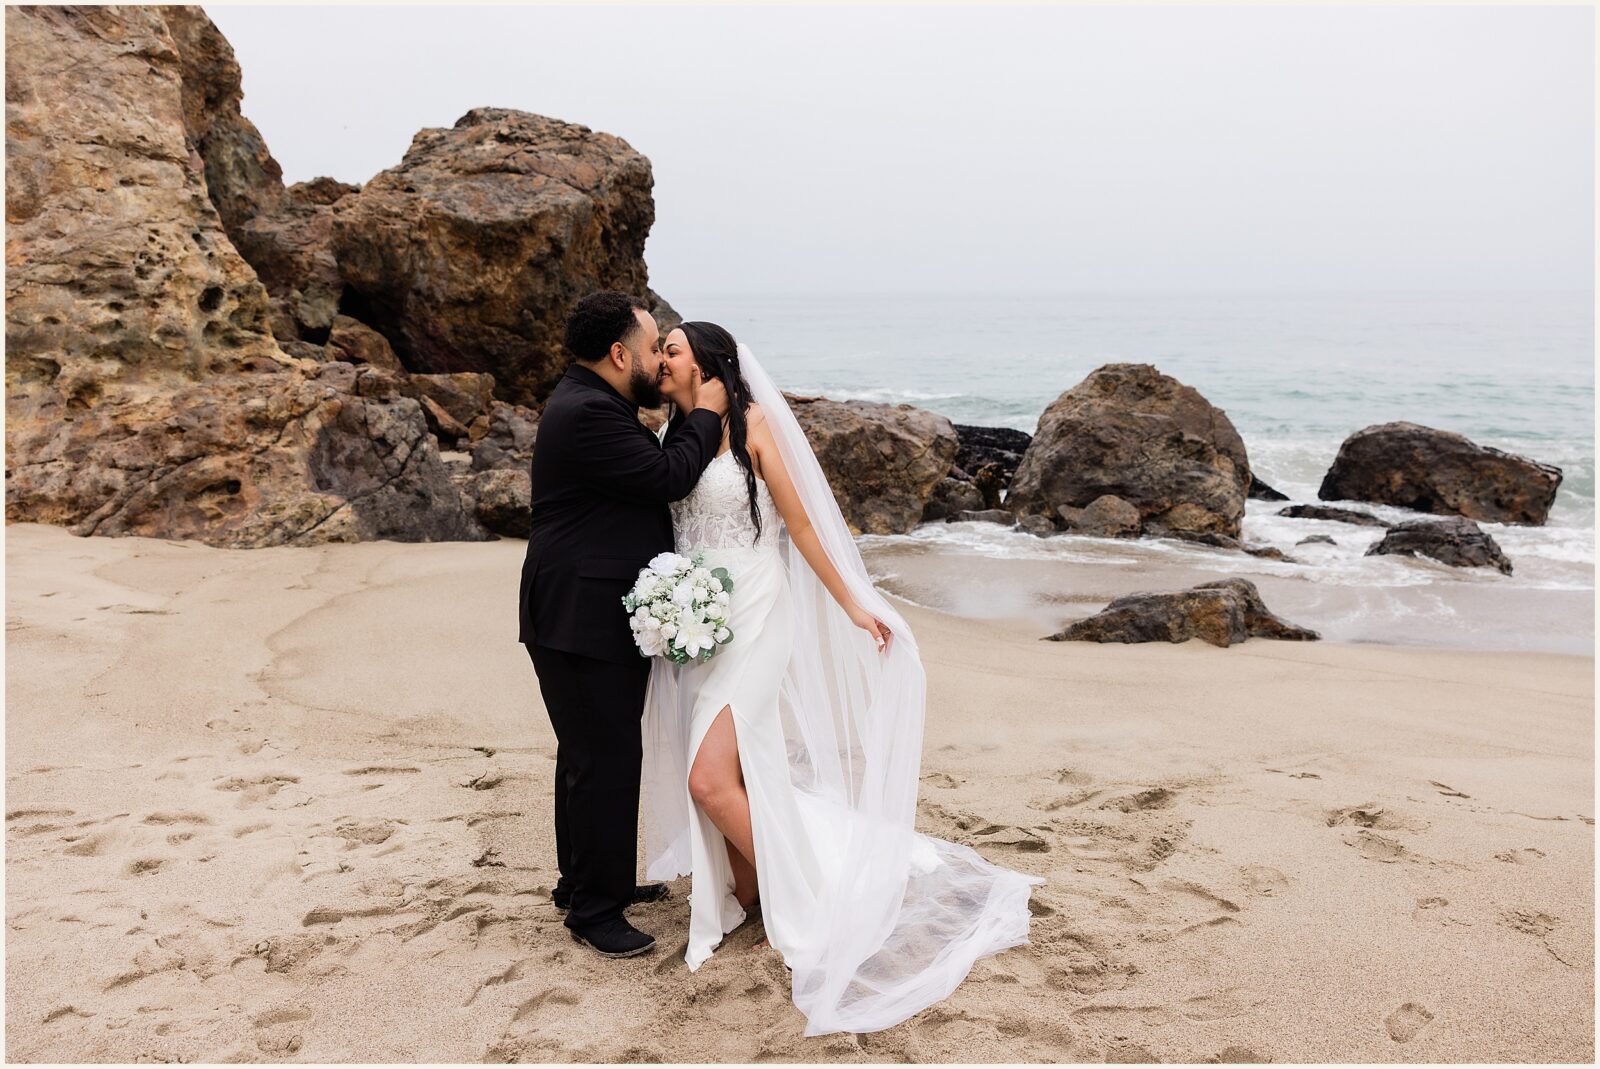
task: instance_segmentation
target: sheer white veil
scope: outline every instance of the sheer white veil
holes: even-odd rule
[[[787,569],[794,640],[779,700],[794,787],[847,819],[828,821],[828,864],[803,960],[791,960],[794,1001],[807,1018],[806,1035],[887,1028],[951,993],[978,957],[1027,941],[1029,891],[1040,879],[991,865],[970,848],[914,834],[923,733],[926,679],[913,631],[898,611],[875,589],[826,477],[784,395],[745,345],[738,344],[740,370],[766,416],[782,460],[824,550],[857,603],[888,626],[893,636],[886,652],[850,621],[785,534],[780,543]],[[648,879],[673,879],[690,871],[686,761],[693,696],[677,685],[678,674],[657,658],[644,723],[644,821]]]

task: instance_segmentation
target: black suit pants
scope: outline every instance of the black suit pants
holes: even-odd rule
[[[557,889],[571,894],[571,906],[564,923],[572,929],[590,928],[619,917],[634,897],[642,754],[641,722],[650,664],[642,655],[635,663],[619,664],[524,642],[533,663],[546,709],[558,741],[554,791],[555,833],[559,878]]]

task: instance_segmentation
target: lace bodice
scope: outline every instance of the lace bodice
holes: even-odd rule
[[[781,519],[766,483],[758,477],[756,481],[757,503],[763,521],[758,541],[749,509],[749,499],[744,470],[730,450],[718,455],[704,470],[699,481],[688,497],[670,504],[677,552],[689,554],[698,549],[771,551],[778,547]]]

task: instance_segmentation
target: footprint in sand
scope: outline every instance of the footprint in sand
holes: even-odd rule
[[[1522,864],[1533,863],[1546,857],[1545,852],[1533,847],[1527,847],[1503,851],[1494,855],[1494,859],[1504,862],[1516,864]]]
[[[243,777],[238,776],[221,779],[214,784],[216,790],[228,792],[236,792],[240,794],[239,808],[243,808],[270,799],[285,787],[299,782],[299,777],[291,774],[268,773],[253,776]]]
[[[1426,896],[1417,899],[1411,917],[1414,922],[1471,927],[1474,922],[1456,917],[1446,911],[1450,901],[1442,896]]]
[[[192,824],[203,825],[212,823],[209,817],[196,813],[174,812],[154,812],[142,819],[145,824],[166,826],[177,824]]]
[[[455,781],[457,786],[481,791],[495,788],[503,782],[503,775],[497,770],[490,768],[474,775],[469,774]]]
[[[1285,893],[1290,885],[1290,879],[1278,869],[1263,865],[1247,865],[1240,870],[1242,885],[1249,894],[1267,897],[1278,897]]]
[[[265,1054],[293,1054],[298,1052],[303,1044],[303,1023],[312,1017],[311,1009],[303,1006],[289,1006],[267,1011],[253,1019],[256,1047]]]
[[[1384,863],[1393,863],[1405,860],[1413,860],[1415,856],[1409,850],[1396,840],[1366,830],[1362,830],[1344,839],[1346,844],[1352,846],[1366,859]]]
[[[1338,807],[1325,811],[1324,817],[1326,825],[1331,827],[1346,824],[1362,827],[1389,830],[1422,831],[1429,827],[1428,822],[1411,817],[1371,801],[1357,805]]]
[[[1164,787],[1154,787],[1132,794],[1109,799],[1096,808],[1103,809],[1114,809],[1124,812],[1132,812],[1168,808],[1177,801],[1177,793]]]
[[[1552,945],[1549,937],[1556,932],[1559,921],[1558,917],[1534,909],[1522,907],[1513,907],[1501,911],[1500,922],[1510,929],[1536,938],[1550,955],[1564,965],[1572,966],[1573,962],[1559,954]]]
[[[943,772],[934,772],[921,777],[922,782],[928,783],[932,786],[945,789],[954,789],[963,785],[965,781]]]
[[[1392,1012],[1384,1021],[1391,1039],[1398,1043],[1410,1042],[1435,1016],[1420,1003],[1406,1002]]]
[[[990,825],[973,832],[973,845],[984,846],[1003,847],[1025,852],[1049,852],[1051,848],[1049,843],[1035,832],[1020,827]]]
[[[1239,1016],[1246,1013],[1265,1002],[1265,998],[1254,996],[1241,986],[1231,986],[1217,991],[1184,999],[1179,1005],[1179,1011],[1184,1017],[1194,1021],[1214,1021]]]
[[[1269,1064],[1272,1060],[1270,1056],[1259,1054],[1246,1047],[1231,1045],[1223,1048],[1218,1054],[1207,1058],[1206,1062],[1210,1064]]]

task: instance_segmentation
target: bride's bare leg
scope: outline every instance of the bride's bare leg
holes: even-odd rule
[[[718,714],[703,738],[689,773],[689,790],[692,798],[703,809],[731,846],[729,858],[735,881],[734,894],[742,906],[748,907],[756,895],[753,836],[747,795],[738,756],[737,739],[730,708],[725,706]]]

